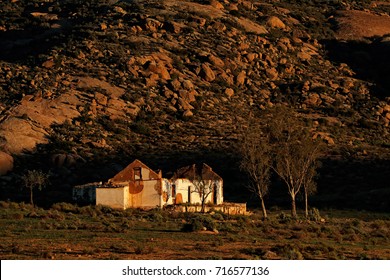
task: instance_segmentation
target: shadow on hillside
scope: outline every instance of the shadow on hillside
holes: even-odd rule
[[[169,178],[177,168],[194,163],[206,162],[224,179],[224,200],[231,202],[248,202],[248,208],[259,208],[259,201],[245,187],[248,183],[246,175],[239,169],[237,156],[230,150],[210,150],[163,152],[153,151],[130,155],[108,154],[104,157],[69,167],[54,167],[47,153],[26,155],[17,159],[14,173],[23,175],[26,169],[40,169],[52,175],[50,179],[51,185],[42,192],[36,192],[34,196],[38,205],[42,207],[48,207],[57,202],[71,202],[72,186],[89,182],[106,181],[127,165],[137,158],[153,169],[162,169],[164,177]],[[323,160],[318,181],[318,193],[309,199],[310,206],[322,209],[349,209],[375,211],[390,211],[390,190],[388,183],[390,176],[390,160],[353,160],[328,159]],[[270,192],[266,199],[267,208],[274,206],[289,209],[290,202],[286,186],[274,176]],[[5,185],[0,178],[0,200],[29,201],[28,192],[17,179],[8,181]],[[303,200],[301,195],[297,203],[298,208],[303,209]]]
[[[88,35],[89,30],[96,19],[96,15],[107,9],[106,5],[94,5],[88,1],[68,2],[61,3],[59,2],[45,1],[49,3],[40,3],[39,5],[31,3],[24,3],[20,4],[23,10],[17,19],[15,15],[5,18],[8,23],[9,28],[5,31],[0,31],[0,59],[9,62],[13,62],[26,63],[36,59],[41,55],[49,53],[51,49],[56,47],[66,50],[67,44],[70,40],[82,41],[82,38]],[[53,15],[50,10],[54,10]],[[6,12],[5,17],[9,16]]]
[[[210,165],[216,173],[221,174],[225,181],[225,195],[229,201],[245,202],[245,197],[242,190],[234,190],[235,186],[235,182],[239,182],[242,175],[237,166],[237,160],[225,151],[212,150],[176,151],[168,152],[162,149],[162,147],[147,151],[122,152],[100,154],[96,153],[93,160],[82,161],[69,165],[65,162],[63,166],[56,166],[52,159],[52,155],[47,152],[46,145],[40,145],[37,150],[43,152],[28,153],[15,158],[15,165],[13,173],[19,176],[13,176],[10,174],[4,178],[0,178],[0,200],[29,201],[29,191],[23,187],[21,180],[17,178],[28,170],[38,169],[50,175],[50,185],[41,192],[37,191],[34,195],[37,204],[43,207],[48,207],[57,202],[72,202],[72,186],[99,181],[105,182],[124,168],[134,160],[139,159],[153,170],[157,170],[161,169],[164,178],[171,178],[176,170],[181,167],[196,163],[206,163]],[[9,183],[3,183],[4,179]]]
[[[327,40],[322,42],[326,49],[330,60],[339,63],[347,63],[355,73],[357,78],[371,82],[374,84],[371,90],[375,96],[381,99],[390,96],[390,36],[383,36],[385,37],[374,38],[370,38],[364,41],[349,41]]]
[[[390,197],[390,188],[388,183],[390,176],[390,160],[332,160],[328,159],[323,161],[323,166],[319,172],[320,176],[318,182],[318,194],[313,198],[313,202],[319,207],[324,208],[350,209],[380,211],[390,211],[390,200],[386,198]]]
[[[36,57],[42,54],[46,54],[50,49],[59,44],[65,43],[67,35],[71,32],[69,23],[63,26],[65,27],[57,28],[48,28],[37,26],[32,26],[25,30],[12,30],[4,32],[0,32],[0,59],[9,62],[24,61],[30,56]]]

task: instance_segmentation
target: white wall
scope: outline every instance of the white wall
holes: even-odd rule
[[[96,191],[96,205],[102,205],[107,206],[118,209],[125,209],[128,207],[128,203],[126,197],[129,192],[129,188],[127,187],[108,188],[104,187],[105,188],[97,188]]]
[[[182,203],[201,204],[201,199],[199,194],[196,190],[196,188],[190,180],[186,179],[177,179],[172,182],[172,189],[175,185],[176,195],[181,194],[182,199]],[[215,183],[217,192],[216,195],[216,204],[223,204],[223,181],[206,181],[207,185],[213,186]],[[214,203],[213,194],[211,192],[207,198],[206,203]],[[171,197],[166,204],[173,204],[173,198]],[[189,187],[190,189],[190,202],[189,199]]]

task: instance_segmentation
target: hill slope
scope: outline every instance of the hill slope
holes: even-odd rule
[[[329,161],[357,159],[370,166],[373,160],[380,161],[375,189],[382,189],[389,171],[385,163],[388,157],[388,126],[390,118],[390,101],[388,97],[388,38],[380,27],[381,34],[370,34],[370,38],[354,37],[352,41],[345,37],[345,24],[357,24],[344,18],[362,10],[371,15],[386,17],[388,6],[367,1],[358,5],[353,2],[323,1],[163,1],[112,1],[106,0],[82,1],[74,0],[28,1],[20,0],[0,4],[5,15],[0,22],[0,130],[1,150],[14,156],[14,171],[2,179],[4,188],[18,182],[18,177],[25,169],[40,168],[51,172],[57,189],[52,191],[55,195],[77,183],[106,179],[135,157],[143,158],[151,167],[168,171],[193,161],[206,161],[232,182],[231,190],[242,180],[237,169],[235,147],[240,127],[245,126],[250,112],[277,104],[285,104],[295,108],[313,129],[313,136],[322,138],[328,145]],[[325,165],[330,182],[340,182],[344,175],[334,178],[333,164]]]

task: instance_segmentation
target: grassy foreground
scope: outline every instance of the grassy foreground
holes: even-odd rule
[[[1,201],[0,206],[0,259],[390,259],[390,214],[385,214],[332,210],[321,212],[322,218],[314,211],[309,220],[304,219],[292,220],[289,215],[280,210],[271,211],[269,220],[262,222],[260,214],[255,213],[249,216],[229,216],[218,212],[205,214],[181,213],[157,210],[144,211],[136,209],[121,211],[99,206],[78,207],[70,204],[62,203],[53,205],[50,209],[34,208],[30,205]]]

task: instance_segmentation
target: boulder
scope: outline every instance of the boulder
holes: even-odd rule
[[[179,96],[185,100],[189,102],[192,102],[196,101],[195,97],[197,94],[198,93],[194,90],[189,91],[185,90],[180,90],[179,92]]]
[[[234,90],[231,88],[226,88],[225,91],[225,95],[229,97],[229,98],[233,96],[234,94]]]
[[[190,110],[194,109],[194,107],[190,105],[188,101],[180,97],[178,100],[179,106],[182,110],[187,111],[185,110]]]
[[[234,3],[230,3],[227,8],[227,10],[232,11],[238,11],[239,10],[238,5]]]
[[[272,16],[268,18],[266,22],[267,26],[272,27],[270,28],[286,29],[286,26],[279,18],[275,16]]]
[[[238,25],[239,25],[247,32],[257,34],[259,35],[268,33],[267,29],[263,26],[256,23],[246,18],[237,18],[236,20]]]
[[[118,6],[114,6],[114,11],[117,13],[122,15],[122,16],[127,14],[127,13],[123,8]]]
[[[189,110],[184,111],[183,116],[183,117],[188,118],[193,116],[193,112],[192,111],[188,109]]]
[[[95,97],[97,104],[101,105],[102,106],[106,106],[108,101],[108,100],[107,96],[101,93],[97,92],[96,94],[95,92]]]
[[[162,23],[157,20],[149,18],[147,18],[146,21],[145,25],[145,29],[152,32],[157,32],[159,28],[160,28],[164,25]]]
[[[201,65],[201,70],[200,74],[203,79],[209,82],[215,80],[215,74],[213,70],[212,70],[208,64],[209,63],[205,63]]]
[[[211,0],[210,3],[211,6],[220,10],[224,9],[224,6],[219,2],[215,0]]]
[[[192,82],[191,81],[191,80],[186,79],[184,80],[183,80],[182,84],[184,89],[189,90],[193,90],[194,88],[194,86]]]
[[[49,60],[48,60],[42,63],[42,67],[47,68],[45,69],[49,69],[52,68],[55,64],[55,62],[51,59]]]
[[[172,22],[167,22],[164,26],[165,30],[167,30],[167,31],[172,33],[179,34],[181,31],[181,25],[178,24],[178,23],[171,21]]]
[[[62,167],[64,166],[69,167],[75,164],[76,162],[76,160],[73,155],[67,154],[54,154],[51,158],[52,164],[57,167]]]
[[[275,80],[277,79],[279,74],[277,70],[274,68],[268,68],[270,69],[266,69],[266,76],[271,80]]]
[[[154,63],[150,63],[150,64],[148,67],[148,71],[149,71],[158,75],[161,79],[165,80],[169,80],[171,77],[166,67],[161,63],[156,64]]]
[[[252,62],[254,60],[258,57],[258,54],[254,53],[248,53],[246,57],[247,57],[248,62]]]
[[[12,153],[18,154],[23,152],[27,150],[30,151],[34,149],[37,144],[43,144],[48,142],[46,131],[32,123],[28,120],[20,118],[14,117],[10,117],[4,122],[0,126],[0,136],[5,139],[5,148]]]
[[[223,32],[227,29],[226,25],[220,22],[215,22],[214,24],[210,26],[210,28],[216,30],[214,31]]]
[[[224,61],[218,57],[211,54],[208,57],[208,61],[209,59],[210,63],[217,67],[223,68],[225,65]]]
[[[241,71],[237,76],[236,81],[236,85],[239,86],[244,85],[246,77],[246,73],[245,71]]]
[[[178,79],[174,79],[170,81],[170,86],[171,86],[173,90],[178,91],[181,89],[181,83]]]
[[[0,151],[0,176],[4,175],[11,171],[12,171],[14,161],[12,156],[4,152]]]
[[[322,102],[320,97],[319,94],[315,93],[313,93],[308,96],[308,97],[305,101],[306,104],[313,106],[317,106],[321,104],[321,102]]]

